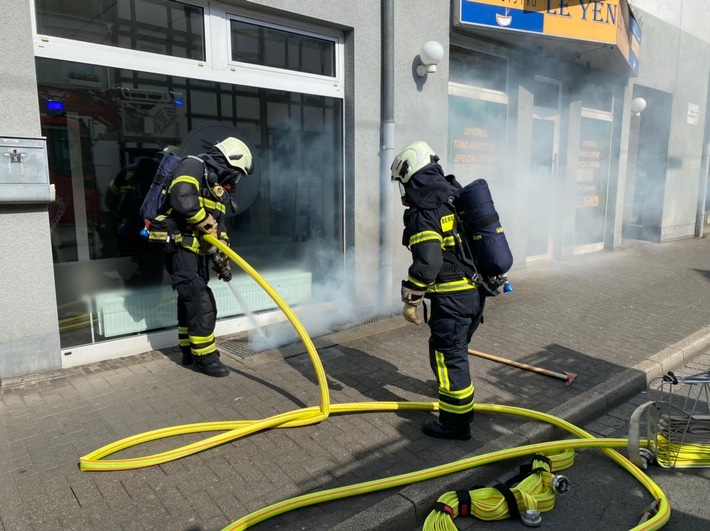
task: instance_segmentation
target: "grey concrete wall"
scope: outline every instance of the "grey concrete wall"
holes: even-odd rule
[[[710,36],[708,32],[708,7],[707,2],[695,0],[675,0],[671,2],[667,0],[629,0],[629,4],[637,18],[643,11],[673,26],[680,28],[685,32],[710,44]]]
[[[47,205],[14,205],[0,204],[0,276],[2,283],[0,298],[0,378],[22,375],[59,367],[61,362],[54,279]],[[3,2],[3,15],[0,19],[0,34],[3,38],[4,49],[0,57],[0,70],[3,74],[0,90],[0,136],[39,137],[41,132],[39,120],[29,1]]]
[[[667,172],[665,201],[663,211],[662,241],[694,235],[696,218],[696,207],[698,200],[699,181],[701,177],[702,154],[707,113],[706,105],[708,88],[708,76],[698,74],[710,72],[710,45],[687,33],[681,33],[678,56],[684,58],[678,62],[677,73],[677,82],[674,92],[674,97],[669,148],[669,158],[670,162]],[[698,108],[697,123],[688,115],[691,106]]]
[[[702,153],[707,112],[708,77],[707,73],[710,69],[710,42],[703,28],[707,29],[710,18],[706,6],[700,7],[702,3],[685,1],[672,3],[643,0],[634,3],[634,12],[642,28],[641,61],[639,75],[632,83],[672,94],[673,101],[664,196],[661,217],[656,226],[643,228],[648,233],[653,233],[660,242],[694,235],[701,175]],[[688,113],[690,104],[699,106],[698,124],[689,124]]]
[[[396,124],[395,143],[397,152],[413,141],[424,140],[435,150],[443,162],[448,159],[448,101],[450,22],[450,6],[447,0],[410,0],[406,2],[395,1],[395,120]],[[391,225],[393,232],[394,274],[396,278],[394,284],[398,294],[401,280],[406,277],[407,268],[411,262],[409,251],[401,245],[402,221],[403,208],[401,204],[398,187],[395,186],[391,200],[394,204],[394,219]],[[424,43],[431,40],[437,41],[443,46],[445,54],[435,73],[420,77],[416,74],[417,57]]]

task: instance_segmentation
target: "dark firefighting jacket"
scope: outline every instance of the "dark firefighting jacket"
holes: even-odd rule
[[[456,227],[456,219],[449,198],[458,192],[460,186],[452,176],[444,176],[442,169],[437,163],[417,172],[405,186],[409,206],[404,213],[404,222],[405,228],[403,242],[412,252],[412,262],[404,285],[413,289],[425,290],[428,296],[433,296],[475,289],[479,287],[454,263],[445,259],[442,250],[446,249],[456,256],[461,255],[461,244]]]
[[[210,156],[200,155],[204,162],[192,157],[186,157],[177,167],[174,172],[174,177],[168,190],[170,203],[167,215],[174,220],[177,228],[172,237],[176,244],[198,254],[203,254],[201,243],[202,232],[194,226],[204,221],[210,213],[218,224],[218,239],[228,242],[228,237],[225,224],[225,216],[229,199],[229,194],[220,187],[211,186],[206,176],[210,169]]]

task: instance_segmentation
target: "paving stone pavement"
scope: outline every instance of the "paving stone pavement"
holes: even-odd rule
[[[151,430],[208,421],[257,420],[321,403],[316,375],[304,346],[296,344],[243,357],[223,347],[223,359],[233,374],[217,380],[180,366],[176,348],[57,371],[0,381],[0,531],[49,530],[218,530],[257,510],[292,497],[427,468],[491,450],[545,440],[556,434],[545,426],[501,415],[477,414],[471,442],[437,441],[421,434],[420,425],[434,414],[424,411],[376,411],[335,414],[315,425],[264,431],[166,464],[128,471],[81,472],[77,465],[79,458],[109,443]],[[534,263],[509,274],[515,291],[488,300],[484,323],[470,344],[473,349],[555,371],[577,373],[573,385],[540,374],[478,358],[470,359],[478,403],[518,406],[551,413],[582,426],[596,420],[645,389],[647,377],[681,367],[710,348],[710,258],[706,239],[690,239],[660,244],[631,241],[622,249],[579,256],[551,263]],[[397,315],[314,338],[327,378],[330,402],[343,403],[434,401],[437,389],[427,361],[427,328],[408,325]],[[415,529],[440,494],[469,481],[469,474],[463,472],[437,479],[290,511],[252,526],[258,530],[310,530]],[[137,457],[165,451],[212,436],[213,432],[163,439],[119,452],[109,458]],[[237,336],[217,340],[221,346],[247,340]]]

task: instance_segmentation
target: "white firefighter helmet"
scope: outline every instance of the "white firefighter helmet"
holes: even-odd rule
[[[392,181],[398,181],[403,184],[406,184],[414,174],[430,164],[437,162],[439,158],[427,143],[420,141],[416,141],[405,147],[394,159],[391,166],[391,177]]]
[[[253,164],[253,157],[251,151],[244,142],[234,137],[229,137],[214,145],[224,156],[229,165],[239,170],[245,175],[250,175],[254,169]]]

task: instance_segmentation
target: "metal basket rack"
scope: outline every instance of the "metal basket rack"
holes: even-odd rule
[[[699,374],[684,376],[676,375],[672,372],[652,379],[648,385],[648,396],[650,400],[636,408],[630,417],[628,444],[629,459],[641,469],[645,469],[654,462],[663,468],[710,468],[710,370]],[[641,440],[640,436],[645,430],[646,440]]]

